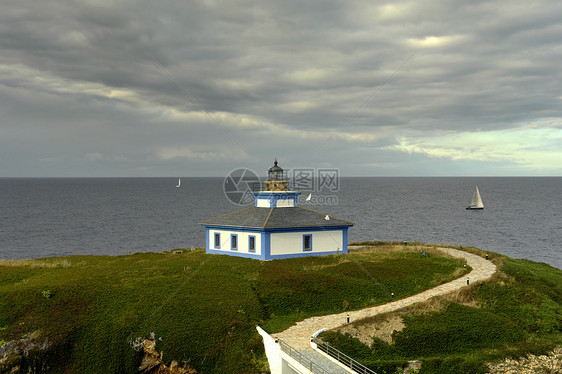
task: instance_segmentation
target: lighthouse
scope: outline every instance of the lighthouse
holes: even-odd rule
[[[200,222],[205,227],[206,237],[206,253],[219,254],[268,260],[307,256],[317,256],[347,253],[347,245],[348,229],[353,226],[352,222],[306,208],[298,206],[298,198],[300,192],[288,190],[288,181],[285,172],[275,159],[273,166],[268,169],[268,178],[264,183],[264,189],[253,193],[256,201],[253,206]]]

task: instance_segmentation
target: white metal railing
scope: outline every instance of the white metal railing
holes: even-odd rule
[[[330,374],[328,372],[310,359],[302,354],[297,350],[282,340],[278,340],[279,346],[283,352],[287,354],[313,373],[316,374]]]
[[[376,372],[368,368],[362,364],[341,352],[327,343],[323,341],[316,337],[312,337],[312,341],[317,344],[317,348],[339,362],[355,372],[359,374],[377,374]]]

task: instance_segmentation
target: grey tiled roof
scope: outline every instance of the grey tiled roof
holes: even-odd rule
[[[252,206],[248,208],[243,209],[217,217],[200,222],[200,224],[208,226],[223,226],[253,228],[268,229],[288,228],[311,227],[330,227],[353,226],[353,222],[348,221],[330,216],[329,220],[325,220],[326,214],[300,207],[266,208]]]

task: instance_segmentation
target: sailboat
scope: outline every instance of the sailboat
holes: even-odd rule
[[[481,197],[477,186],[476,185],[472,198],[470,205],[465,209],[469,210],[483,210],[484,206]]]
[[[178,184],[175,186],[178,188],[182,187],[181,186],[181,178],[178,178]]]

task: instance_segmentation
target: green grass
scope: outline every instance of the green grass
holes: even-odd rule
[[[396,367],[410,360],[418,359],[423,361],[421,373],[486,373],[485,363],[507,357],[519,357],[529,353],[542,354],[562,343],[562,271],[544,264],[540,264],[525,260],[516,260],[494,255],[501,274],[486,283],[474,285],[461,301],[448,297],[441,298],[440,302],[435,301],[397,312],[403,319],[406,327],[393,335],[392,345],[374,337],[370,347],[349,336],[334,332],[325,333],[321,338],[380,373],[393,373]]]
[[[297,321],[310,316],[341,312],[390,301],[390,291],[399,298],[447,281],[467,271],[460,260],[433,255],[421,255],[417,247],[397,251],[382,247],[375,252],[358,252],[347,255],[290,259],[265,262],[235,257],[206,255],[202,250],[183,254],[149,253],[113,257],[103,256],[77,256],[21,261],[0,261],[0,341],[18,340],[38,330],[41,339],[48,339],[51,349],[32,357],[55,372],[97,373],[102,372],[133,373],[140,363],[140,354],[131,348],[131,342],[140,337],[149,337],[153,332],[157,339],[157,351],[164,351],[164,361],[187,362],[202,373],[258,373],[265,359],[261,339],[254,327],[259,324],[269,332],[281,331]]]

